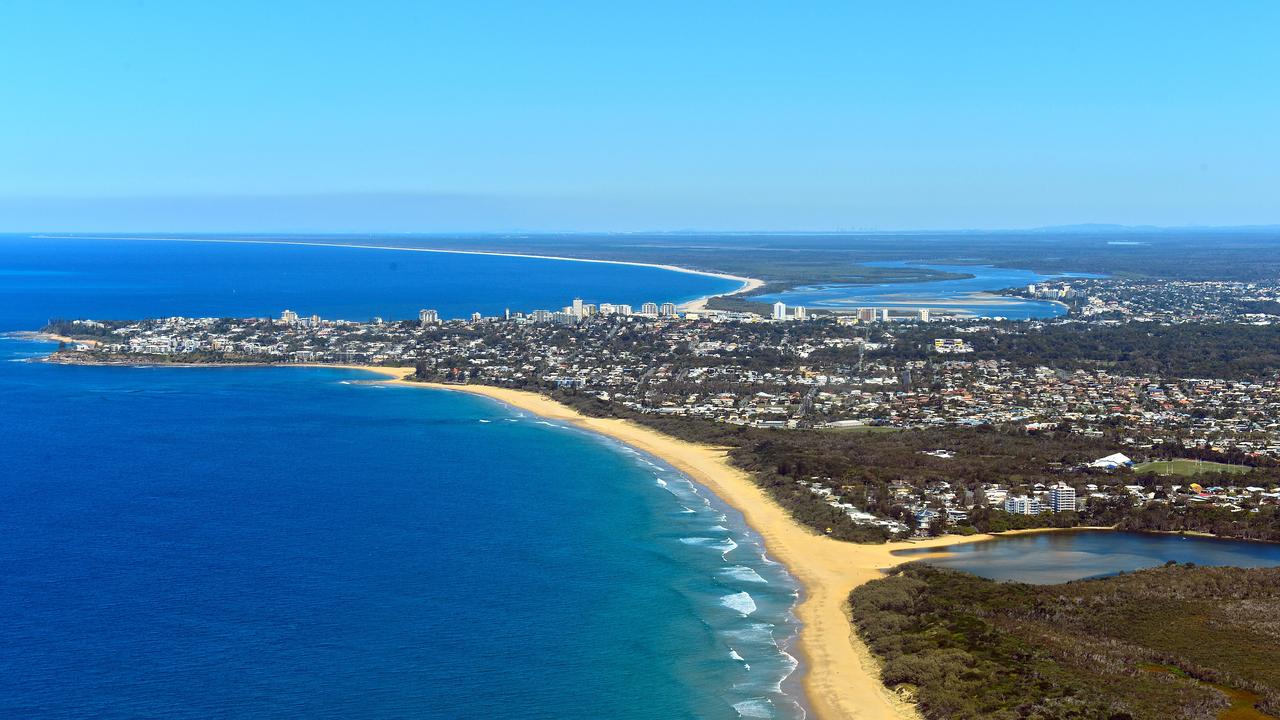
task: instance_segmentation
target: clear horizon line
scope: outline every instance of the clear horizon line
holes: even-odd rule
[[[799,235],[837,235],[942,234],[1005,233],[1074,234],[1098,233],[1107,234],[1215,231],[1248,232],[1280,232],[1280,224],[1184,225],[1138,225],[1103,223],[1072,224],[1022,227],[918,228],[854,228],[762,230],[758,229],[700,229],[694,228],[626,230],[588,229],[529,229],[521,228],[497,229],[405,230],[329,230],[300,228],[284,230],[245,229],[237,230],[183,230],[179,229],[116,231],[37,229],[0,229],[0,234],[39,237],[122,236],[135,235],[155,236],[172,235],[203,236],[321,236],[340,237],[371,236],[384,237],[407,236],[506,236],[514,234],[536,236],[575,235],[765,235],[776,236]]]

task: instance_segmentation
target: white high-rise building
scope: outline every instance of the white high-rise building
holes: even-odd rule
[[[1042,510],[1040,501],[1037,498],[1029,496],[1010,496],[1005,501],[1004,507],[1005,511],[1012,514],[1029,515],[1038,515]]]
[[[648,315],[658,315],[658,307],[656,303],[651,302],[647,302],[642,305],[642,313]]]
[[[633,314],[632,307],[628,304],[620,304],[615,306],[615,310],[616,314],[624,316],[629,316]]]
[[[419,321],[421,326],[425,326],[438,323],[439,319],[438,312],[432,309],[422,309],[419,313]]]
[[[583,307],[583,313],[585,317],[591,317],[597,315],[597,306],[592,303],[586,303]]]
[[[287,324],[297,324],[299,317],[297,313],[291,310],[286,309],[281,314],[281,321]]]
[[[919,308],[919,320],[922,322],[930,322],[930,310],[927,308]]]
[[[792,313],[795,320],[800,321],[806,320],[807,316],[807,312],[805,307],[801,306],[797,306],[792,309]]]
[[[1051,488],[1049,492],[1049,507],[1054,512],[1076,511],[1076,492],[1074,488],[1063,483],[1059,484]]]
[[[889,308],[881,308],[881,320],[884,322],[890,322],[890,312]]]
[[[787,307],[785,303],[778,301],[773,304],[772,309],[772,320],[785,320],[787,317]]]
[[[665,317],[675,317],[677,314],[677,306],[673,303],[663,303],[660,308],[660,314]]]
[[[600,315],[608,315],[613,314],[616,310],[615,306],[610,303],[600,303],[598,307],[598,311]]]
[[[584,310],[582,298],[573,298],[571,313],[574,318],[581,319],[584,315]]]

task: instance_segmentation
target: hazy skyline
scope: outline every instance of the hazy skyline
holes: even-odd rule
[[[1010,228],[1079,223],[1238,225],[1280,223],[1280,99],[1274,91],[1280,52],[1272,36],[1280,16],[1276,3],[1129,3],[811,4],[800,8],[746,4],[612,6],[495,4],[435,7],[419,3],[143,3],[26,3],[0,8],[0,53],[8,70],[0,84],[0,230],[412,232],[530,230],[771,230]]]

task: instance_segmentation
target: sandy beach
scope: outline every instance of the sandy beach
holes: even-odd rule
[[[727,279],[741,280],[744,284],[739,288],[731,292],[706,296],[679,305],[679,310],[683,312],[700,312],[705,310],[709,300],[715,297],[726,297],[746,293],[762,287],[765,283],[762,279],[723,275],[716,275]]]
[[[807,701],[819,719],[895,720],[920,717],[913,707],[882,687],[877,661],[855,634],[847,614],[847,597],[854,587],[881,576],[882,571],[905,561],[891,552],[907,548],[940,547],[991,538],[985,534],[967,537],[951,536],[908,543],[862,545],[832,540],[798,524],[743,472],[729,465],[724,450],[683,441],[624,420],[588,417],[536,393],[475,385],[449,385],[403,381],[407,368],[359,367],[386,376],[398,385],[466,392],[489,397],[546,418],[567,422],[584,429],[606,435],[658,457],[707,488],[742,513],[750,526],[762,537],[771,556],[785,564],[805,589],[796,613],[803,624],[798,645],[807,671],[802,681]]]

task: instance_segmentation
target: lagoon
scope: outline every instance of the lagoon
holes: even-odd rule
[[[1280,544],[1177,535],[1099,530],[1070,530],[1011,535],[978,542],[950,546],[942,550],[907,549],[893,553],[905,561],[926,557],[924,561],[933,565],[967,572],[994,580],[1047,584],[1112,575],[1161,565],[1169,561],[1216,566],[1259,567],[1280,566]]]
[[[1092,277],[1086,274],[1072,273],[1046,275],[1030,270],[979,265],[933,264],[901,261],[867,262],[868,267],[925,269],[971,276],[961,279],[898,283],[850,284],[843,283],[803,286],[780,293],[760,296],[752,299],[771,303],[777,301],[810,308],[835,309],[851,311],[861,307],[887,308],[904,311],[926,308],[982,317],[1001,317],[1011,319],[1049,318],[1066,314],[1064,305],[1048,301],[989,295],[999,290],[1070,277]]]

